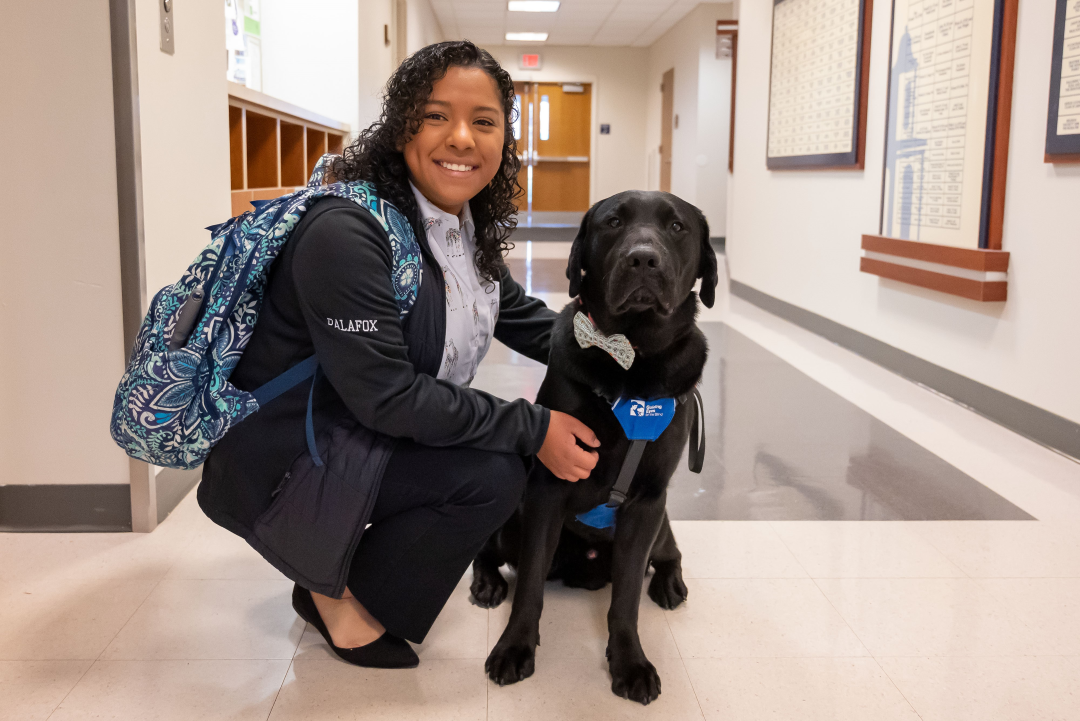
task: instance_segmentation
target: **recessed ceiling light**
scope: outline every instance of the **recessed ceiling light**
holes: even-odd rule
[[[516,12],[556,12],[559,8],[560,4],[559,0],[509,0],[508,5],[508,10]]]
[[[505,35],[505,39],[509,41],[543,42],[547,40],[549,34],[545,32],[507,32]]]

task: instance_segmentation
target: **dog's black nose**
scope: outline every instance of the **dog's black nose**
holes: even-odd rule
[[[632,269],[647,273],[659,269],[662,261],[660,253],[653,247],[649,245],[638,245],[629,252],[626,257],[626,264]]]

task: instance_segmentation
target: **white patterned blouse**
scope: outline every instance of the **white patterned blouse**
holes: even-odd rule
[[[481,281],[475,263],[475,229],[468,203],[464,206],[460,218],[438,208],[410,183],[414,195],[417,201],[430,251],[441,268],[445,282],[446,320],[445,344],[442,362],[437,378],[466,387],[473,381],[479,364],[490,346],[499,312],[500,285],[498,281]]]

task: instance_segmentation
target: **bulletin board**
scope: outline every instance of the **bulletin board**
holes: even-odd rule
[[[769,117],[766,165],[770,169],[864,168],[864,159],[872,0],[774,0],[771,55]]]
[[[1080,162],[1080,0],[1056,0],[1057,6],[1054,33],[1045,158],[1046,162]]]
[[[963,248],[1000,248],[1015,43],[1016,0],[893,0],[892,35],[880,233],[885,237]]]

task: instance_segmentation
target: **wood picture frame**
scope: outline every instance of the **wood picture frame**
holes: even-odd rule
[[[1018,0],[893,0],[886,121],[885,160],[883,166],[879,234],[885,237],[963,248],[1000,249],[1008,156]],[[954,57],[941,51],[943,30],[949,22],[955,23]],[[947,3],[949,16],[930,16]]]
[[[863,169],[865,164],[865,145],[873,0],[773,0],[772,46],[770,56],[769,114],[766,149],[766,167],[771,170]],[[818,24],[809,28],[802,24],[806,18],[818,18]],[[795,39],[796,29],[802,29],[802,37]],[[850,43],[850,33],[855,35],[854,48]],[[806,75],[816,71],[819,75],[811,79]],[[828,61],[833,67],[821,68]],[[792,97],[796,88],[802,92]]]
[[[1048,163],[1061,162],[1080,163],[1080,0],[1056,0],[1056,13],[1052,48],[1051,75],[1048,109],[1047,131],[1044,161]]]

